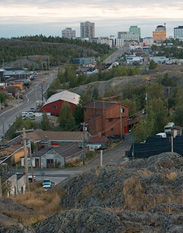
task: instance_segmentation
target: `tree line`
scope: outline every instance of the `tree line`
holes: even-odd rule
[[[0,41],[0,64],[3,64],[3,62],[9,62],[18,60],[25,56],[27,57],[32,55],[49,56],[50,65],[55,66],[67,63],[71,63],[74,58],[81,57],[94,57],[103,56],[109,53],[111,49],[107,45],[103,45],[95,43],[90,43],[85,41],[75,40],[71,40],[58,37],[48,37],[40,35],[38,36],[28,36],[9,39],[5,39],[1,38]]]

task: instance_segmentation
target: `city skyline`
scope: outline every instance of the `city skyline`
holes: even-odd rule
[[[80,23],[82,22],[89,21],[95,23],[95,33],[96,37],[113,35],[117,36],[117,31],[128,31],[130,26],[137,26],[141,28],[142,37],[151,36],[157,25],[162,25],[166,22],[167,30],[167,36],[173,36],[173,31],[174,27],[181,26],[183,25],[183,13],[182,15],[183,4],[179,1],[172,2],[168,0],[155,1],[149,0],[148,2],[141,0],[134,1],[130,0],[127,2],[123,0],[122,1],[116,0],[112,2],[108,0],[101,0],[99,1],[95,0],[84,5],[81,0],[72,1],[52,0],[54,1],[42,0],[38,0],[35,2],[28,0],[23,1],[21,0],[1,0],[0,5],[1,10],[0,21],[0,37],[10,38],[13,37],[29,35],[37,35],[42,34],[46,36],[61,36],[61,32],[66,28],[70,27],[74,30],[76,30],[76,36],[80,37]]]

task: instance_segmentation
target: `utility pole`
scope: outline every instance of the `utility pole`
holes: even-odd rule
[[[26,141],[26,137],[25,128],[23,128],[23,136],[24,148],[24,152],[25,166],[25,170],[26,184],[26,191],[29,191],[29,186],[28,171],[28,167],[27,154]]]
[[[173,144],[173,136],[171,136],[171,153],[175,152],[174,151]]]
[[[103,165],[103,150],[100,150],[100,167],[104,166]]]
[[[85,165],[85,121],[83,124],[83,165]]]
[[[83,150],[83,155],[82,159],[83,161],[83,165],[85,165],[85,140],[86,134],[85,136],[86,130],[86,126],[88,125],[84,122],[80,124],[83,126],[83,141],[82,139],[83,143],[82,150],[83,148],[82,152]]]
[[[31,170],[32,178],[32,182],[34,182],[34,177],[33,170],[33,166],[32,161],[33,163],[32,158],[31,146],[31,142],[29,139],[29,152],[31,165]]]
[[[29,187],[28,171],[28,164],[27,155],[27,151],[26,140],[27,140],[26,136],[26,132],[32,132],[33,130],[34,129],[25,130],[25,129],[24,127],[22,131],[16,131],[16,133],[22,133],[23,135],[24,148],[24,152],[25,166],[25,170],[26,184],[26,191],[29,191],[30,190]]]
[[[120,104],[120,139],[122,140],[123,133],[123,129],[122,126],[123,128],[122,123],[122,117],[123,109]]]

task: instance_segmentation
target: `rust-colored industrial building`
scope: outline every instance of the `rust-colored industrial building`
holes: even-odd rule
[[[92,101],[94,102],[89,103],[84,106],[84,119],[85,123],[88,125],[88,132],[93,135],[98,135],[107,136],[118,135],[122,137],[122,135],[128,132],[128,113],[129,115],[128,107],[118,102]]]

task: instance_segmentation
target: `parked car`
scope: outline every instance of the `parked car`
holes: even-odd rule
[[[107,139],[114,140],[119,140],[120,138],[120,136],[118,135],[112,135],[107,137],[109,138]]]
[[[46,192],[48,190],[51,188],[52,188],[52,183],[49,179],[44,179],[46,180],[43,180],[42,186]]]

